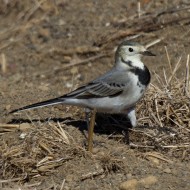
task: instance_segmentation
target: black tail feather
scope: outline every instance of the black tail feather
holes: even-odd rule
[[[52,99],[45,101],[44,101],[37,103],[33,104],[17,109],[13,110],[10,112],[8,113],[10,114],[26,110],[34,109],[36,108],[48,106],[53,105],[59,104],[64,102],[64,99],[63,99],[59,97],[59,98]]]

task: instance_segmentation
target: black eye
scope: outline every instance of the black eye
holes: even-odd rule
[[[129,48],[129,52],[133,52],[134,51],[133,48]]]

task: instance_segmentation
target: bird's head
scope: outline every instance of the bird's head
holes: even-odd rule
[[[143,55],[148,56],[155,56],[155,54],[154,54],[149,51],[142,45],[136,42],[128,41],[123,41],[118,47],[116,51],[116,65],[118,61],[119,62],[122,62],[126,64],[129,63],[133,66],[139,67],[141,68],[142,66],[137,64],[143,63],[140,60]]]

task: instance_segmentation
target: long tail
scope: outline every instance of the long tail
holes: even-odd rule
[[[51,100],[44,101],[37,103],[33,104],[17,109],[14,110],[8,113],[11,114],[17,112],[28,110],[42,107],[53,105],[59,104],[64,102],[64,98],[58,97],[59,98],[49,99]]]

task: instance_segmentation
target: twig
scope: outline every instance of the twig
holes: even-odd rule
[[[153,71],[155,75],[156,79],[161,86],[165,86],[163,80],[162,82],[162,78],[154,71]]]
[[[18,124],[4,124],[0,123],[0,127],[13,128],[19,128],[20,125]]]
[[[60,133],[65,143],[66,144],[70,144],[70,142],[66,134],[66,133],[61,126],[59,122],[59,120],[57,123],[60,130]]]
[[[25,21],[28,21],[33,14],[38,10],[45,1],[48,1],[46,0],[43,0],[39,1],[35,1],[36,3],[36,5],[30,9],[26,17],[25,16]]]
[[[185,77],[186,75],[185,80],[185,92],[188,97],[189,98],[190,98],[189,89],[189,63],[190,57],[188,53],[187,57],[186,68],[186,73]]]
[[[162,142],[167,139],[174,138],[175,135],[176,137],[176,134],[169,134],[171,135],[167,135],[157,138],[155,138],[155,142],[158,143]],[[162,145],[161,144],[161,146],[162,146]]]
[[[47,161],[45,161],[41,162],[40,160],[39,164],[38,162],[36,166],[38,167],[48,165],[48,164],[52,166],[56,165],[54,166],[61,165],[59,164],[68,160],[73,159],[72,157],[68,157],[66,158],[59,158],[55,160],[50,161],[49,162],[47,158]]]
[[[58,126],[59,127],[57,127],[49,122],[48,122],[50,126],[54,129],[57,134],[61,136],[61,138],[65,144],[68,144],[66,145],[70,144],[70,142],[66,134],[62,128],[61,127],[59,123]]]
[[[151,115],[157,124],[162,127],[162,124],[161,126],[160,122],[154,114],[152,110],[149,108],[148,109]]]
[[[190,9],[190,6],[186,6],[188,7],[176,7],[178,8],[174,7],[166,10],[160,11],[158,11],[155,15],[156,17],[160,16],[164,14],[170,14],[175,13],[181,11]]]
[[[82,181],[87,179],[95,177],[103,174],[104,172],[104,170],[102,169],[98,170],[100,171],[91,172],[87,174],[83,175],[82,175],[81,179]]]
[[[47,147],[45,143],[41,142],[39,142],[39,145],[40,147],[51,155],[52,155],[52,154],[51,150]]]
[[[0,44],[0,49],[1,51],[6,48],[17,42],[21,40],[21,38],[19,37],[17,38],[2,44],[1,46]]]
[[[172,164],[174,162],[170,160],[165,158],[162,156],[156,153],[157,154],[153,153],[152,153],[148,152],[150,153],[145,153],[145,157],[149,156],[154,157],[161,160]]]
[[[186,144],[182,145],[165,145],[160,147],[167,148],[186,148],[190,147],[190,145],[189,144]]]
[[[75,63],[71,63],[63,67],[54,69],[54,72],[56,72],[60,71],[64,69],[69,69],[70,67],[77,66],[91,62],[101,58],[104,57],[108,56],[108,54],[100,54],[102,55],[98,55],[85,59]]]
[[[128,40],[132,40],[141,36],[143,35],[141,34],[137,34],[135,35],[129,36],[125,39]]]
[[[173,113],[180,124],[180,125],[184,125],[183,121],[180,119],[175,111],[171,106],[170,109]]]
[[[31,184],[26,184],[23,186],[27,187],[31,187],[38,186],[43,182],[41,181],[39,182],[38,182]],[[20,189],[19,188],[19,190],[20,190]]]
[[[178,126],[178,127],[187,131],[190,132],[190,130],[186,127],[181,126],[180,124],[169,117],[169,121],[170,120]]]
[[[141,14],[141,2],[137,2],[137,8],[138,18],[140,18]]]
[[[154,149],[155,147],[155,146],[141,145],[137,145],[133,143],[130,142],[129,145],[130,147],[137,148],[149,148]]]
[[[145,135],[148,137],[150,137],[152,140],[154,137],[147,133],[143,131],[132,129],[128,129],[131,131],[144,134]]]
[[[168,82],[165,70],[163,67],[164,78],[166,83],[167,88],[168,86]]]
[[[65,179],[63,179],[60,189],[61,190],[63,190],[65,182]]]
[[[1,56],[1,68],[3,73],[6,73],[7,69],[7,63],[6,58],[4,53],[2,53]]]
[[[27,174],[25,173],[26,174],[22,177],[15,178],[4,180],[0,180],[0,183],[8,183],[12,182],[19,181],[23,180],[27,178]]]
[[[158,109],[157,99],[155,97],[155,102],[154,100],[155,104],[155,105],[157,117],[161,127],[163,127],[163,125],[161,121]]]
[[[148,48],[157,44],[158,43],[159,43],[164,39],[162,38],[158,39],[157,39],[147,44],[145,47]]]
[[[182,57],[179,57],[179,59],[176,65],[175,66],[175,67],[169,79],[168,78],[168,83],[169,85],[171,81],[175,75],[176,71],[179,69],[179,65]]]
[[[0,122],[0,133],[1,135],[7,132],[11,132],[17,130],[17,129],[21,130],[25,130],[26,128],[24,125],[23,127],[21,123],[21,125],[17,124],[1,124]]]
[[[150,86],[154,88],[154,90],[155,88],[157,92],[162,93],[162,91],[159,87],[154,85],[155,84],[150,83]]]
[[[170,70],[170,71],[172,75],[172,70],[171,61],[168,53],[167,46],[164,46],[165,48],[167,58]]]

